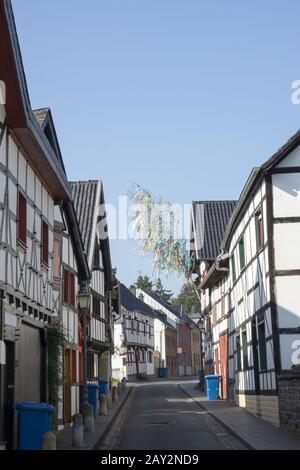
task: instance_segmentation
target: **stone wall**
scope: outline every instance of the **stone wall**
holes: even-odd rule
[[[300,373],[296,374],[292,374],[287,376],[281,376],[278,381],[279,393],[279,406],[280,422],[282,427],[295,434],[300,437]]]
[[[249,412],[267,421],[275,426],[279,427],[279,409],[278,398],[277,396],[261,395],[249,395],[237,394],[235,398],[236,404],[242,408],[244,408]]]

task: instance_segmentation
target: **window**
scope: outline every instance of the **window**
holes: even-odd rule
[[[246,330],[243,330],[242,335],[242,342],[243,360],[243,368],[244,370],[248,368],[248,351],[247,338],[247,334]]]
[[[77,365],[76,354],[77,354],[75,350],[73,350],[72,353],[72,384],[77,383]]]
[[[27,239],[27,203],[26,199],[20,191],[18,194],[18,234],[17,236],[19,241],[21,241],[26,247]]]
[[[212,324],[215,325],[216,325],[217,321],[216,307],[215,303],[212,307]]]
[[[49,230],[48,225],[43,219],[42,224],[42,236],[41,255],[42,263],[46,265],[48,265],[49,248],[48,249],[49,241]]]
[[[63,288],[63,302],[66,304],[70,305],[75,306],[75,277],[74,273],[69,272],[67,269],[64,269]]]
[[[234,254],[232,254],[231,259],[231,272],[232,282],[235,282],[236,280],[236,274],[235,259]]]
[[[266,349],[265,330],[265,324],[263,320],[258,326],[258,338],[259,356],[260,370],[266,370],[267,368],[267,353]]]
[[[94,354],[90,352],[88,352],[87,355],[87,374],[88,378],[94,378]]]
[[[224,317],[225,313],[225,295],[223,294],[221,298],[221,317]]]
[[[240,335],[239,333],[236,337],[236,346],[237,362],[236,367],[237,365],[237,370],[240,371],[241,369],[241,340]]]
[[[74,273],[70,273],[70,305],[75,306],[75,278]]]
[[[94,254],[93,267],[94,270],[100,270],[101,266],[100,265],[100,247],[99,242],[97,239],[95,246]]]
[[[65,268],[64,270],[64,276],[63,293],[63,300],[65,304],[68,304],[69,300],[69,279],[68,272]]]
[[[134,333],[135,329],[134,326],[134,322],[135,321],[131,320],[131,333]]]
[[[261,209],[256,212],[255,217],[256,237],[256,241],[257,251],[261,249],[259,248],[262,248],[264,241],[263,226],[263,222],[262,211]]]
[[[148,363],[152,363],[152,351],[148,351]]]
[[[244,269],[246,263],[245,256],[245,249],[244,240],[244,236],[242,236],[239,241],[238,244],[239,251],[240,267],[241,270]]]

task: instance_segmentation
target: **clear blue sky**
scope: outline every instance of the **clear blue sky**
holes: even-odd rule
[[[175,202],[187,203],[194,199],[216,199],[237,198],[252,167],[261,164],[300,127],[300,107],[291,103],[291,82],[300,78],[300,0],[251,0],[245,1],[233,0],[100,0],[14,0],[13,4],[33,108],[51,106],[64,158],[70,179],[84,179],[101,178],[104,183],[107,202],[116,203],[119,195],[126,193],[131,182],[135,181]],[[151,262],[139,258],[130,242],[112,242],[113,264],[117,266],[120,278],[126,283],[134,281],[139,270],[151,275]],[[180,281],[170,278],[166,284],[178,290]]]

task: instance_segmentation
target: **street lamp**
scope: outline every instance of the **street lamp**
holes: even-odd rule
[[[89,313],[90,301],[90,297],[91,297],[89,285],[85,284],[80,287],[78,295],[78,301],[80,310],[82,314],[83,322],[83,404],[88,404],[88,397],[87,374],[87,314]]]

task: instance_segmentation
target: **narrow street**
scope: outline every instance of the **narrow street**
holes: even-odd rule
[[[127,405],[121,416],[113,426],[105,440],[98,449],[123,450],[223,450],[229,449],[240,450],[245,448],[233,437],[229,435],[226,430],[181,391],[178,387],[179,382],[175,381],[134,384],[132,392]]]

